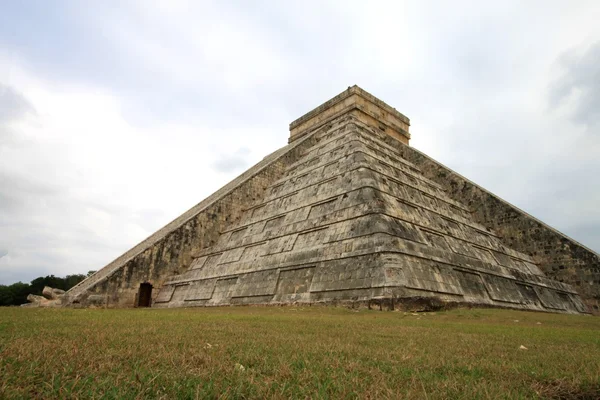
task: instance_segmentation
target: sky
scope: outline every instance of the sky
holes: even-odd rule
[[[0,285],[52,274],[60,276],[99,269],[287,142],[289,123],[355,83],[411,118],[411,145],[597,252],[600,248],[600,20],[598,1],[389,1],[241,1],[125,0],[90,1],[0,0]]]

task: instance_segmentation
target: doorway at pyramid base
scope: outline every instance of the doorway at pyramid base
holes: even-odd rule
[[[290,265],[225,276],[213,277],[192,281],[173,280],[165,283],[151,307],[159,308],[242,305],[309,305],[318,304],[356,307],[365,306],[389,310],[431,311],[451,308],[455,306],[472,306],[505,308],[564,313],[585,313],[586,309],[576,292],[567,285],[546,278],[517,271],[511,271],[507,274],[500,270],[484,271],[477,267],[465,268],[394,252],[380,252],[368,254],[353,254],[346,257],[299,265]],[[368,241],[379,240],[379,247],[398,246],[392,238],[369,238]]]

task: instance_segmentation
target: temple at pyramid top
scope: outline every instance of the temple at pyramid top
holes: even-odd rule
[[[248,170],[67,292],[63,303],[70,306],[139,307],[177,307],[262,304],[320,303],[376,306],[381,308],[433,309],[462,304],[569,313],[598,312],[600,301],[600,255],[505,201],[409,145],[409,119],[355,85],[290,124],[290,143],[270,154]],[[203,171],[198,171],[198,184],[202,184]]]
[[[341,115],[348,114],[355,116],[358,120],[387,134],[404,144],[408,144],[410,139],[409,129],[410,123],[409,119],[398,111],[359,87],[354,85],[291,123],[289,143],[296,140]]]

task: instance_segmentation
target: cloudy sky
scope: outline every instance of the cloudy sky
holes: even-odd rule
[[[289,122],[356,83],[411,118],[412,145],[596,251],[600,251],[600,11],[597,1],[412,1],[199,1],[66,1],[0,0],[0,285],[48,274],[62,275],[97,270],[286,142]]]

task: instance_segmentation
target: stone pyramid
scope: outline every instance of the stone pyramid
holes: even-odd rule
[[[516,249],[488,224],[484,224],[473,211],[473,207],[450,195],[444,184],[426,177],[423,167],[409,160],[405,153],[410,136],[406,117],[355,85],[291,124],[290,144],[274,153],[215,194],[67,293],[70,304],[101,304],[111,306],[139,306],[168,307],[303,303],[336,303],[365,304],[388,308],[411,306],[432,308],[451,303],[575,313],[588,312],[577,291],[570,284],[551,279],[544,273],[539,257]]]

